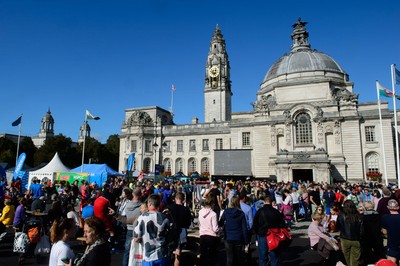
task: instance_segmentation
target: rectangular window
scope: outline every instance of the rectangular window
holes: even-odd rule
[[[132,140],[131,143],[131,152],[137,152],[137,140]]]
[[[366,142],[373,142],[377,141],[375,139],[375,126],[366,126],[365,129],[366,138]]]
[[[223,148],[223,139],[221,138],[217,139],[216,140],[216,149],[218,150],[222,150]]]
[[[150,140],[145,140],[145,152],[150,152],[152,151],[151,147],[152,149],[152,141]]]
[[[183,140],[177,140],[177,152],[183,152]]]
[[[243,132],[242,135],[242,146],[250,146],[250,132]]]
[[[203,139],[202,142],[202,150],[205,151],[209,151],[209,140],[207,139]]]
[[[164,151],[167,152],[171,152],[171,141],[165,141],[163,147],[164,147]]]
[[[192,139],[189,141],[190,151],[196,151],[196,140]]]

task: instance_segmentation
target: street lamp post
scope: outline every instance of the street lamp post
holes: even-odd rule
[[[155,152],[154,167],[154,175],[156,175],[156,171],[157,157],[157,151],[159,147],[159,146],[156,141],[153,145],[154,152]]]

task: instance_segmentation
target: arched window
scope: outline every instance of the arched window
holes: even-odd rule
[[[164,171],[167,172],[168,172],[172,173],[172,164],[170,159],[165,159],[164,162]]]
[[[178,158],[177,160],[176,158],[176,163],[175,168],[176,172],[182,172],[184,171],[183,167],[184,163],[183,165],[183,160],[182,158]]]
[[[312,144],[312,125],[310,116],[306,113],[301,113],[299,114],[298,114],[295,120],[296,134],[296,144],[302,145],[305,144]]]
[[[197,169],[196,164],[196,159],[194,158],[190,158],[188,162],[188,171],[190,173],[188,174],[193,173],[197,171],[196,167]]]
[[[150,172],[151,168],[151,159],[149,158],[145,158],[143,162],[143,170],[146,172]]]
[[[376,153],[375,152],[367,154],[366,159],[367,168],[367,172],[380,172],[379,169],[379,155]]]
[[[204,173],[208,173],[210,172],[209,165],[209,159],[207,158],[203,158],[201,161],[201,171],[202,175]]]

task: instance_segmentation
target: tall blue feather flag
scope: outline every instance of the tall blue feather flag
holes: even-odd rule
[[[14,127],[19,125],[20,123],[21,125],[22,117],[21,115],[19,118],[12,123],[12,127],[13,125]]]

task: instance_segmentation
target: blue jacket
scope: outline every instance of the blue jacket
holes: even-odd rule
[[[244,244],[249,242],[249,239],[246,220],[244,212],[238,209],[234,208],[229,208],[224,210],[219,222],[219,225],[224,227],[225,235],[225,240],[230,241],[235,241],[240,242]]]

